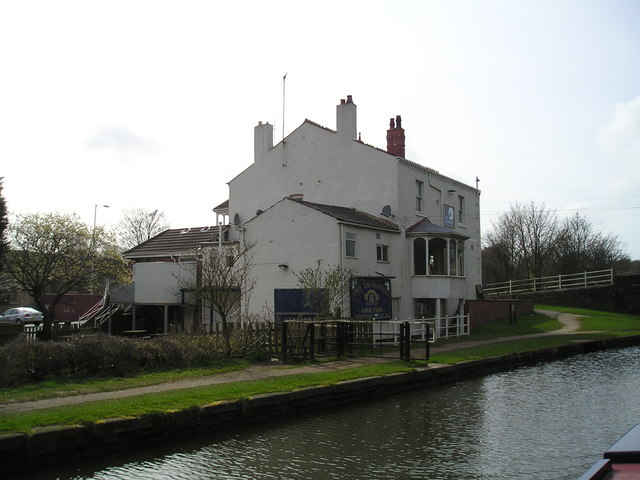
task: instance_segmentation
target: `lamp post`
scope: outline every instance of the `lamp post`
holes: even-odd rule
[[[99,206],[100,205],[96,204],[94,206],[94,211],[93,228],[93,232],[95,236],[96,223],[97,215],[97,210]],[[103,208],[109,208],[109,205],[102,205]]]
[[[97,210],[99,206],[98,204],[95,204],[94,207],[93,232],[92,230],[92,243],[93,243],[92,247],[95,248],[96,240],[96,230]],[[92,281],[91,282],[90,293],[94,293],[93,290],[93,285],[95,282],[95,252],[92,252],[91,273],[91,277]],[[102,205],[103,208],[109,208],[109,205]]]

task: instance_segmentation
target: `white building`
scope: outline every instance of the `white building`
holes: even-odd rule
[[[314,265],[317,259],[348,269],[358,278],[390,279],[392,301],[390,314],[396,318],[453,314],[460,310],[465,299],[476,298],[476,286],[481,283],[479,202],[479,190],[404,158],[405,135],[400,116],[392,119],[387,135],[387,150],[382,150],[363,143],[357,139],[357,111],[353,99],[349,96],[337,106],[337,127],[335,131],[307,120],[279,143],[273,144],[273,126],[261,122],[255,128],[254,163],[229,182],[229,202],[214,211],[227,214],[232,221],[230,235],[237,240],[244,234],[245,239],[256,244],[255,271],[258,282],[250,301],[250,310],[255,311],[265,305],[278,311],[274,301],[274,289],[290,289],[298,286],[294,272]]]
[[[254,244],[253,273],[256,285],[245,305],[250,312],[258,313],[267,308],[281,317],[296,313],[297,272],[322,260],[325,265],[338,265],[350,271],[354,278],[351,301],[342,308],[346,316],[406,319],[450,315],[463,312],[465,299],[476,299],[476,286],[481,284],[479,190],[405,158],[405,135],[400,116],[390,120],[386,151],[366,144],[357,139],[357,108],[349,96],[337,106],[337,129],[332,130],[307,120],[275,146],[273,140],[273,125],[260,122],[255,128],[254,163],[229,182],[229,200],[213,209],[217,215],[230,220],[222,237],[214,235],[201,243],[210,245],[222,238],[228,242],[246,241]],[[154,239],[126,253],[127,259],[151,261],[146,255],[154,245]],[[162,243],[155,260],[176,262],[176,247]],[[149,281],[135,275],[136,292],[140,281]],[[362,299],[357,296],[368,292],[374,294]]]

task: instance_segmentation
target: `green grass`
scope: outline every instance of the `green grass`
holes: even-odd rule
[[[560,329],[563,325],[556,319],[541,314],[533,313],[529,313],[518,316],[515,323],[511,324],[506,320],[493,321],[481,324],[474,327],[471,335],[438,341],[436,345],[446,345],[463,342],[474,341],[490,340],[508,336],[514,336],[545,333]]]
[[[461,362],[505,355],[513,353],[535,350],[553,347],[566,344],[573,341],[586,340],[592,340],[615,337],[613,334],[594,333],[590,334],[577,334],[573,335],[569,338],[565,335],[549,336],[487,344],[473,347],[461,348],[431,355],[430,359],[430,363],[454,364]]]
[[[79,383],[64,383],[56,381],[50,381],[10,388],[0,388],[0,404],[23,402],[51,398],[120,390],[155,385],[172,381],[185,380],[242,369],[250,364],[244,360],[234,360],[224,365],[209,367],[205,367],[144,374],[136,376],[107,379],[94,379]]]
[[[154,413],[187,409],[213,403],[250,397],[267,393],[286,392],[312,386],[331,385],[341,381],[413,371],[413,367],[404,362],[396,361],[363,366],[347,370],[329,371],[311,374],[295,374],[258,380],[237,382],[150,394],[118,399],[86,403],[75,405],[10,414],[0,415],[0,434],[12,432],[28,432],[38,427],[57,425],[78,425],[109,418],[132,417]]]
[[[342,370],[308,374],[296,374],[293,365],[291,375],[252,381],[234,382],[212,386],[170,391],[120,399],[75,405],[0,416],[0,433],[19,432],[28,432],[37,427],[52,425],[73,425],[117,417],[131,417],[145,414],[183,409],[228,400],[246,398],[260,394],[291,391],[310,386],[334,384],[339,381],[411,371],[419,362],[412,364],[396,361]],[[497,342],[479,346],[457,348],[431,356],[430,363],[454,364],[459,362],[557,346],[580,340],[590,340],[630,335],[640,335],[640,316],[588,310],[539,305],[535,308],[585,315],[581,320],[581,333],[569,335],[551,335],[513,341]],[[62,384],[49,382],[12,389],[0,389],[0,403],[7,403],[34,399],[123,389],[203,376],[241,368],[248,364],[240,362],[222,367],[193,369],[143,375],[124,379],[102,380],[70,384]],[[555,319],[537,314],[520,315],[515,324],[511,325],[505,320],[478,325],[470,336],[440,342],[436,345],[454,345],[460,342],[498,339],[502,337],[544,333],[558,330],[563,325]]]
[[[581,324],[580,331],[588,332],[597,331],[616,333],[618,335],[636,335],[640,334],[640,316],[636,315],[616,313],[584,309],[541,305],[535,307],[538,308],[558,311],[564,313],[570,313],[585,316],[579,320]]]

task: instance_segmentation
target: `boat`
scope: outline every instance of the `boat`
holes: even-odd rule
[[[603,454],[603,458],[597,462],[584,474],[578,480],[640,480],[640,423],[632,428],[618,440]]]

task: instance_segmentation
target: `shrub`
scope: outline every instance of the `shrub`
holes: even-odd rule
[[[134,375],[138,373],[209,365],[220,363],[224,358],[221,340],[216,335],[179,335],[146,339],[135,339],[99,334],[73,336],[67,341],[30,341],[20,338],[0,347],[0,386],[11,386],[48,380],[66,381],[79,380],[90,377],[113,377]]]

